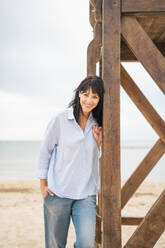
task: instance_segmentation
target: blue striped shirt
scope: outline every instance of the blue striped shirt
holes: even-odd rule
[[[37,169],[37,177],[40,179],[47,179],[48,188],[58,196],[73,199],[82,199],[87,197],[91,195],[96,195],[99,190],[99,157],[102,155],[93,136],[92,129],[92,125],[97,122],[93,117],[91,112],[86,123],[84,132],[76,121],[73,112],[73,107],[71,107],[56,115],[50,122],[47,128],[43,142],[41,147],[39,159],[39,163]]]

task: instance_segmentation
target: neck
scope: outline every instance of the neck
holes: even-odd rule
[[[81,116],[86,119],[88,119],[88,118],[90,114],[90,112],[85,113],[82,111],[80,111]]]

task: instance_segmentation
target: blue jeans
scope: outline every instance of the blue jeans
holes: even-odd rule
[[[70,221],[71,217],[75,228],[76,237],[76,241],[74,244],[74,248],[94,248],[95,233],[96,215],[96,194],[80,200],[75,200],[67,198],[62,198],[54,194],[54,196],[50,196],[50,194],[47,194],[44,200],[44,212],[45,234],[45,248],[66,248],[66,243]]]

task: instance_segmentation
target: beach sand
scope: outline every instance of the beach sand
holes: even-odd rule
[[[0,221],[1,225],[0,230],[0,248],[44,248],[44,235],[43,212],[43,201],[40,192],[39,184],[39,180],[0,180]],[[128,203],[122,212],[122,216],[144,216],[147,212],[165,187],[165,183],[151,183],[143,183],[142,185],[134,195],[132,199]],[[136,226],[123,226],[122,229],[122,235],[123,243],[124,245],[136,228]],[[68,239],[66,248],[73,248],[73,244],[75,240],[75,233],[74,228],[72,223],[71,223],[69,231]],[[161,236],[159,240],[154,247],[159,248],[165,248],[165,231]]]

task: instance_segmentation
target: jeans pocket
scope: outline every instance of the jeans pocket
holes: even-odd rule
[[[87,199],[91,202],[96,204],[96,195],[91,195],[90,197],[89,195]]]

